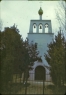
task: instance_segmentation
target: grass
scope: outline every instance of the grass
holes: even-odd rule
[[[43,94],[43,83],[41,81],[40,83],[36,82],[27,82],[30,84],[27,88],[27,94]],[[46,94],[50,94],[48,93],[53,94],[51,90],[52,89],[46,89],[48,88],[44,87],[44,93]],[[25,90],[25,88],[21,88],[21,90],[16,94],[22,94],[20,93],[24,94]]]
[[[17,79],[16,81],[14,77],[14,79],[12,83],[9,83],[7,90],[7,92],[6,93],[4,92],[6,95],[7,93],[10,94],[25,94],[25,86],[28,86],[27,87],[27,94],[43,94],[43,82],[41,81],[42,82],[38,81],[27,81],[29,82],[25,85],[22,83],[22,79],[18,78]],[[52,94],[64,94],[66,89],[66,85],[63,87],[61,87],[57,89],[57,86],[56,88],[52,82],[45,82],[44,85],[44,94],[49,94],[47,95]]]
[[[14,83],[10,85],[10,89],[8,89],[6,95],[7,93],[10,94],[25,94],[25,88],[27,85],[27,94],[43,94],[43,83],[41,81],[40,83],[36,82],[37,83],[33,82],[29,82],[25,85],[22,83]],[[48,84],[50,85],[45,85],[44,90],[44,94],[62,94],[63,95],[65,93],[66,85],[65,87],[61,87],[57,89],[54,85],[52,85]]]
[[[47,89],[51,89],[54,95],[55,94],[64,94],[66,90],[66,86],[61,86],[57,88],[55,85],[49,85],[48,84]]]
[[[63,95],[65,93],[66,87],[65,85],[64,87],[62,86],[58,88],[53,85],[53,84],[50,83],[46,84],[45,82],[44,93],[45,94],[62,94]],[[43,82],[39,82],[41,83],[37,82],[33,81],[35,82],[29,82],[30,85],[27,87],[27,94],[43,94]],[[16,94],[24,94],[25,90],[26,89],[21,88],[21,90]]]

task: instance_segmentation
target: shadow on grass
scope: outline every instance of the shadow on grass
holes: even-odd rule
[[[66,91],[66,86],[62,86],[58,87],[54,85],[49,85],[48,84],[47,89],[51,89],[54,95],[55,94],[64,94]]]
[[[7,84],[6,88],[4,88],[6,89],[2,91],[3,93],[1,94],[17,94],[17,92],[24,88],[29,86],[31,84],[29,83],[25,84],[21,83],[10,83],[12,84]]]
[[[12,87],[11,91],[13,94],[18,92],[19,91],[23,88],[27,87],[31,84],[29,83],[25,84],[21,83],[16,83],[12,84],[11,88]]]

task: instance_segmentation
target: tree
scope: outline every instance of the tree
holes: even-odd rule
[[[24,75],[23,79],[23,83],[27,84],[27,81],[29,77],[29,71],[34,68],[31,67],[33,66],[35,61],[43,62],[42,61],[40,55],[39,57],[39,52],[37,50],[37,44],[32,42],[31,41],[30,45],[28,39],[26,39],[24,45],[25,50],[23,51],[24,57],[23,61],[22,68],[21,68]],[[25,95],[27,92],[27,85],[25,88]],[[20,65],[20,67],[21,67],[21,66]]]
[[[66,34],[66,0],[61,0],[63,1],[59,1],[59,6],[56,11],[57,20],[58,20],[60,25],[65,31]]]
[[[65,83],[66,81],[66,39],[65,41]]]
[[[3,24],[2,19],[0,19],[0,32],[2,29]]]
[[[21,34],[20,36],[19,31],[15,25],[13,25],[13,26],[9,28],[10,27],[6,27],[3,32],[0,32],[1,39],[0,48],[1,56],[0,54],[1,60],[1,64],[0,62],[1,66],[1,77],[0,75],[1,79],[0,77],[1,91],[3,88],[3,92],[5,92],[6,94],[7,90],[8,88],[9,90],[8,86],[10,86],[9,83],[9,82],[11,83],[13,79],[13,75],[15,74],[19,74],[22,75],[24,73],[23,83],[24,82],[26,81],[27,82],[29,75],[28,77],[29,73],[29,70],[33,68],[32,67],[35,61],[41,61],[41,58],[37,55],[39,54],[37,50],[37,46],[34,42],[34,45],[33,43],[29,44],[28,39],[24,41],[23,42],[23,38],[21,38]],[[8,93],[9,95],[9,92]]]
[[[0,0],[1,3],[2,0]]]
[[[46,60],[51,67],[50,68],[50,74],[52,78],[52,80],[55,85],[55,86],[59,87],[58,86],[64,85],[65,77],[65,63],[66,65],[65,60],[66,60],[65,57],[65,40],[64,36],[61,35],[61,31],[60,33],[59,31],[57,36],[55,36],[55,40],[52,41],[54,42],[52,42],[48,45],[49,51],[48,49],[47,54],[44,55]]]
[[[40,61],[41,62],[42,61],[40,55],[39,57],[39,52],[37,50],[37,44],[32,42],[30,43],[32,44],[29,44],[29,40],[27,38],[24,43],[24,49],[23,53],[24,55],[23,54],[24,57],[22,66],[21,70],[22,68],[24,75],[23,82],[24,84],[25,80],[26,82],[29,76],[29,70],[33,69],[32,66],[33,66],[35,61]],[[20,67],[21,67],[21,66],[20,65]]]
[[[3,93],[5,89],[7,93],[7,89],[9,89],[7,87],[9,86],[7,86],[10,80],[11,82],[12,80],[13,74],[18,72],[19,74],[21,72],[18,66],[18,64],[22,64],[22,56],[23,54],[22,53],[23,49],[22,51],[23,44],[23,40],[21,39],[21,35],[19,34],[19,30],[14,26],[10,27],[12,28],[6,27],[5,30],[2,32],[0,32],[1,36],[1,43],[0,47],[1,57],[1,64],[0,62],[1,66],[1,77],[0,75],[1,79],[1,82],[0,80],[1,84],[1,88],[3,88]]]

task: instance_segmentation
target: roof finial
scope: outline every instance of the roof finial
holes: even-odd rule
[[[42,19],[42,17],[43,11],[41,7],[41,3],[43,2],[40,2],[40,8],[38,12],[40,19],[41,21]]]
[[[43,13],[43,11],[41,7],[40,8],[38,12],[39,15],[42,15]]]

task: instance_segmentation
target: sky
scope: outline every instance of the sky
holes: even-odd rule
[[[35,19],[33,20],[39,20],[39,16],[38,11],[40,9],[40,5],[42,7],[43,11],[42,19],[45,20],[51,20],[52,26],[52,30],[54,33],[59,30],[59,26],[60,27],[56,17],[56,13],[55,10],[58,6],[59,2],[57,1],[42,1],[40,4],[40,1],[25,1],[27,0],[23,1],[20,1],[16,0],[14,1],[10,0],[12,1],[5,0],[7,1],[3,0],[0,4],[1,8],[1,19],[3,24],[2,29],[4,29],[4,27],[10,27],[14,25],[14,24],[17,25],[18,30],[19,28],[20,33],[25,41],[26,36],[27,38],[27,33],[29,33],[30,21],[31,20]]]

